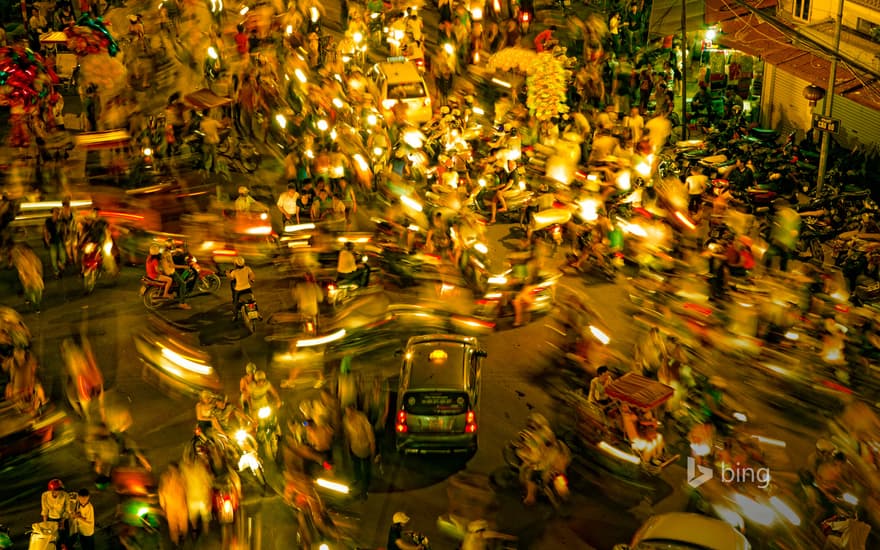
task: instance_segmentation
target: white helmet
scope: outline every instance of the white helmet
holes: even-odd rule
[[[393,523],[398,524],[407,524],[410,520],[409,516],[405,513],[400,511],[393,514]]]

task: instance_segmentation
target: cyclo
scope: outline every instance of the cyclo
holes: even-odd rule
[[[605,406],[590,402],[584,394],[572,392],[570,405],[574,412],[574,446],[583,448],[577,450],[591,457],[592,463],[616,475],[636,479],[646,475],[655,476],[666,466],[678,459],[679,455],[670,455],[665,448],[664,440],[655,411],[666,403],[674,394],[673,388],[639,374],[630,372],[605,385],[605,393],[609,400]]]

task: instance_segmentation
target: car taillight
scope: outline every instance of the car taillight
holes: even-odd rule
[[[408,431],[408,427],[406,423],[407,418],[407,414],[404,410],[400,410],[397,417],[396,430],[399,433],[405,433]]]
[[[469,410],[466,416],[466,420],[465,433],[476,433],[477,429],[477,425],[475,419],[475,414],[473,410]]]
[[[224,496],[223,499],[222,507],[224,513],[229,514],[233,513],[233,505],[230,498],[228,496]]]
[[[329,283],[327,287],[328,291],[331,291],[336,290],[337,286],[333,283]]]
[[[530,17],[529,14],[529,12],[525,11],[523,11],[521,15],[521,21],[524,22],[528,22]]]

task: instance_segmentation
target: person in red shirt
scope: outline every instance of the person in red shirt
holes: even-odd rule
[[[237,51],[241,57],[245,57],[248,53],[249,49],[248,42],[248,36],[245,32],[245,28],[243,24],[237,24],[237,31],[234,37],[235,42]]]
[[[164,290],[162,298],[172,299],[174,297],[169,293],[172,282],[171,277],[163,274],[159,268],[161,258],[158,246],[152,245],[150,248],[148,257],[145,264],[147,277],[150,279],[159,281],[164,283]]]
[[[552,25],[540,33],[536,37],[534,41],[535,46],[538,53],[540,53],[546,50],[548,42],[554,41],[553,33],[556,29],[556,25]]]

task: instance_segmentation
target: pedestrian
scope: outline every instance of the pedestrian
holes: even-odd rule
[[[209,528],[212,512],[211,500],[212,494],[213,477],[206,464],[202,460],[196,459],[190,462],[185,461],[180,466],[180,472],[184,481],[185,499],[190,528],[195,531],[200,531],[207,533]]]
[[[199,128],[203,135],[203,161],[204,169],[209,173],[215,173],[218,171],[217,162],[217,149],[220,142],[220,131],[224,128],[224,124],[219,120],[210,116],[210,111],[206,109],[202,111],[202,117],[199,124]]]
[[[178,462],[171,462],[160,477],[158,489],[159,503],[166,517],[171,541],[175,546],[179,545],[188,531],[187,520],[188,516],[186,505],[187,500],[184,480]]]
[[[75,505],[72,516],[72,531],[75,535],[75,540],[79,542],[82,550],[94,550],[95,546],[94,539],[95,524],[94,509],[93,505],[90,501],[90,494],[88,489],[83,488],[78,491]]]
[[[65,246],[63,236],[64,231],[63,222],[60,218],[60,210],[57,208],[52,208],[50,217],[45,220],[43,231],[43,238],[45,246],[48,248],[50,261],[55,278],[60,278],[66,264]]]
[[[556,30],[556,25],[552,25],[537,35],[534,40],[535,49],[539,53],[546,51],[551,47],[551,44],[555,44],[556,40],[553,34]]]
[[[620,54],[620,31],[621,17],[619,11],[614,11],[609,19],[608,27],[612,51],[616,54]]]
[[[287,191],[279,196],[276,204],[281,215],[283,224],[288,224],[294,221],[298,224],[300,224],[298,202],[299,194],[294,183],[288,183]]]
[[[319,304],[323,297],[323,292],[321,288],[317,283],[314,275],[311,271],[307,271],[304,276],[304,279],[296,285],[293,292],[293,296],[296,303],[297,310],[300,314],[316,323],[319,312]]]
[[[249,48],[249,38],[245,30],[244,24],[239,23],[236,28],[237,30],[234,36],[234,40],[236,44],[236,50],[242,60],[246,62],[248,58]]]
[[[701,167],[696,165],[691,168],[690,174],[685,181],[689,198],[689,210],[691,214],[695,214],[699,211],[702,204],[702,197],[708,185],[708,177],[704,175]]]
[[[347,404],[342,422],[344,432],[354,469],[354,478],[356,489],[361,499],[366,499],[371,480],[372,460],[376,453],[375,437],[370,422],[364,413],[356,409],[354,402]]]
[[[797,247],[801,223],[801,218],[799,213],[788,206],[785,200],[779,200],[773,203],[774,210],[773,225],[771,232],[771,243],[770,248],[765,254],[765,266],[770,267],[774,256],[780,256],[779,269],[787,272],[788,262]]]

